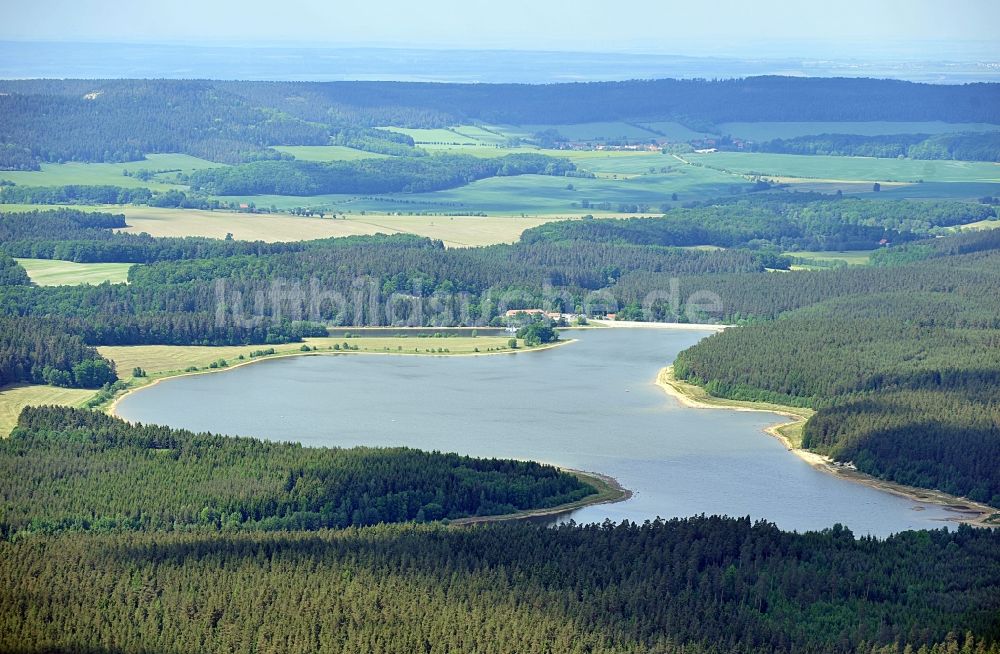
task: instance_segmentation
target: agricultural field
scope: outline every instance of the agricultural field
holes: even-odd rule
[[[654,122],[652,123],[643,123],[642,126],[673,142],[685,142],[701,138],[710,137],[713,135],[693,130],[677,122]]]
[[[271,146],[277,151],[292,155],[298,160],[309,161],[349,161],[372,158],[381,158],[389,155],[379,154],[336,145],[328,145],[324,146]]]
[[[1000,229],[1000,219],[996,219],[992,220],[985,220],[967,224],[959,227],[956,229],[966,230]]]
[[[870,256],[874,250],[859,250],[855,251],[792,251],[783,253],[784,255],[797,258],[823,262],[834,262],[841,261],[852,266],[857,266],[868,265],[870,261]]]
[[[98,185],[109,185],[131,188],[144,187],[156,191],[164,191],[179,188],[183,190],[187,186],[175,184],[171,179],[176,172],[162,173],[146,182],[134,176],[122,175],[125,170],[134,173],[141,170],[156,171],[162,170],[177,171],[187,174],[197,169],[216,167],[225,165],[182,154],[149,154],[145,160],[123,163],[85,163],[41,164],[41,171],[0,171],[0,178],[25,186]]]
[[[127,282],[128,270],[135,264],[125,263],[78,263],[66,261],[39,259],[28,259],[20,258],[16,261],[26,270],[32,282],[40,286],[76,285],[85,284],[97,285],[104,282],[117,283]]]
[[[260,240],[268,242],[297,241],[356,235],[407,233],[442,240],[449,248],[515,242],[525,229],[568,216],[523,217],[517,216],[409,216],[381,213],[357,212],[336,218],[300,217],[278,214],[257,214],[143,207],[110,207],[105,210],[124,211],[129,227],[123,231],[148,233],[154,236],[202,236],[212,238],[224,238],[228,234],[239,240]]]
[[[489,137],[489,145],[499,142],[496,136],[472,126],[459,126],[451,128],[419,129],[413,128],[385,127],[379,128],[411,136],[417,145],[429,144],[462,145],[470,146],[488,144],[482,139],[484,135]]]
[[[822,134],[848,134],[870,136],[901,134],[941,134],[945,133],[999,131],[1000,125],[984,123],[947,123],[939,121],[917,122],[894,122],[872,121],[870,122],[736,122],[722,123],[717,126],[719,133],[760,142],[776,139],[783,139]]]
[[[987,162],[973,162],[942,160],[883,159],[879,158],[759,153],[717,152],[706,154],[690,154],[683,157],[692,163],[744,174],[759,174],[778,177],[801,178],[830,181],[911,182],[971,182],[1000,183],[1000,164]]]
[[[0,438],[7,437],[16,424],[21,411],[26,406],[58,405],[65,406],[80,406],[96,394],[94,389],[79,389],[63,388],[45,385],[34,385],[20,384],[0,388]]]
[[[653,132],[638,125],[622,122],[595,122],[589,123],[564,125],[548,124],[538,124],[514,126],[502,126],[498,128],[505,132],[517,136],[528,136],[551,129],[556,131],[563,136],[573,141],[592,141],[621,139],[636,140],[643,140],[656,139],[658,135]]]
[[[531,175],[490,178],[477,181],[463,187],[427,193],[387,195],[365,199],[340,196],[319,196],[308,199],[318,206],[328,206],[338,211],[395,212],[484,212],[491,216],[505,214],[543,217],[556,215],[609,214],[620,215],[619,204],[646,204],[650,209],[643,213],[660,215],[660,206],[674,204],[671,194],[678,194],[677,203],[705,199],[742,191],[751,185],[745,178],[708,168],[685,165],[672,158],[664,160],[663,155],[649,155],[670,170],[665,173],[648,173],[648,162],[636,157],[613,157],[599,167],[606,168],[609,162],[619,162],[622,168],[619,172],[600,171],[597,179],[571,178]],[[283,199],[269,196],[257,201],[262,207]],[[601,210],[593,205],[609,202],[611,209]]]

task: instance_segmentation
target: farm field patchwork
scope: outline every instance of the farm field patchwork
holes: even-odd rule
[[[90,284],[96,285],[105,282],[118,283],[127,282],[128,270],[135,264],[125,263],[78,263],[58,260],[32,259],[17,258],[17,262],[24,267],[32,281],[39,286],[48,286]]]

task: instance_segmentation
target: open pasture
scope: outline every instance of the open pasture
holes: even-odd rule
[[[63,388],[45,385],[37,385],[19,384],[0,388],[0,438],[6,438],[16,425],[18,417],[22,409],[27,406],[57,405],[66,406],[80,406],[95,395],[96,391],[92,389],[79,389]]]
[[[134,173],[141,170],[156,171],[163,170],[178,171],[187,174],[197,169],[216,167],[224,165],[182,154],[149,154],[145,160],[122,163],[84,163],[74,162],[59,164],[41,164],[41,171],[0,171],[0,179],[5,179],[24,186],[101,185],[109,185],[131,188],[144,187],[156,191],[187,188],[184,184],[176,183],[172,178],[177,173],[171,172],[158,175],[148,181],[144,181],[134,176],[122,175],[125,170]]]
[[[822,134],[847,134],[867,136],[902,134],[941,134],[946,133],[1000,131],[1000,125],[984,123],[946,123],[941,121],[907,122],[865,121],[867,122],[734,122],[722,123],[717,126],[721,133],[744,139],[761,142],[776,139],[783,139]]]
[[[643,127],[672,142],[685,142],[701,138],[710,137],[713,135],[694,130],[676,122],[663,121],[648,123],[642,123]]]
[[[685,155],[686,159],[692,163],[744,174],[761,174],[766,176],[808,178],[831,181],[912,182],[977,182],[1000,183],[1000,163],[938,160],[883,159],[879,158],[730,152]]]
[[[623,139],[632,140],[645,140],[656,139],[659,135],[648,129],[634,124],[622,122],[594,122],[578,124],[534,124],[515,126],[501,126],[500,129],[513,135],[528,136],[551,129],[556,131],[561,135],[572,141],[602,141]]]
[[[343,146],[326,145],[324,146],[272,146],[276,150],[294,156],[297,160],[322,162],[329,161],[351,161],[363,159],[386,157],[386,155],[364,151]]]
[[[31,280],[39,286],[73,285],[90,284],[96,285],[105,282],[122,283],[127,281],[128,270],[135,264],[125,263],[79,263],[57,260],[35,259],[26,259],[20,258],[16,260],[26,270]]]
[[[784,255],[801,259],[811,260],[825,262],[833,262],[840,261],[853,266],[868,265],[870,261],[870,256],[874,250],[859,250],[855,251],[791,251],[783,253]]]
[[[356,235],[407,233],[443,240],[449,248],[515,242],[524,230],[561,217],[557,216],[535,217],[505,216],[404,216],[367,212],[362,216],[359,211],[337,218],[299,217],[280,214],[250,214],[221,211],[207,211],[142,207],[114,207],[110,210],[125,212],[130,232],[146,232],[154,236],[202,236],[212,238],[224,238],[228,233],[238,240],[260,240],[268,242],[309,240]]]

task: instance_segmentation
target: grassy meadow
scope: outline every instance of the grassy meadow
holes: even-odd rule
[[[128,270],[135,264],[123,263],[77,263],[57,260],[29,259],[18,258],[17,262],[24,267],[32,281],[39,286],[73,285],[88,284],[96,285],[105,282],[118,283],[127,282]]]
[[[808,260],[824,262],[832,262],[841,261],[852,266],[868,265],[870,262],[870,256],[874,250],[859,250],[857,251],[793,251],[782,253],[788,256]]]
[[[0,388],[0,439],[8,436],[15,425],[22,409],[26,406],[56,405],[71,406],[80,406],[95,394],[95,390],[85,389],[72,389],[62,388],[45,385],[25,385],[21,384]]]
[[[297,159],[305,161],[350,161],[364,159],[385,157],[386,155],[359,150],[342,146],[330,145],[326,146],[271,146],[276,150],[293,156]]]
[[[176,172],[162,173],[146,182],[136,177],[123,175],[124,170],[134,173],[141,170],[156,171],[162,170],[179,171],[186,174],[198,169],[217,167],[224,165],[182,154],[149,154],[145,160],[122,163],[85,163],[41,164],[41,171],[0,171],[0,178],[25,186],[100,185],[108,185],[132,188],[143,187],[156,191],[187,188],[172,179]]]
[[[230,233],[237,239],[272,242],[305,240],[356,235],[407,233],[443,240],[448,247],[463,247],[515,242],[524,230],[561,217],[549,216],[543,218],[508,216],[412,216],[357,212],[336,218],[300,217],[281,214],[251,214],[222,211],[208,211],[143,207],[118,207],[125,212],[130,232],[146,232],[155,236],[202,236],[212,238],[223,238]]]
[[[776,139],[783,139],[822,134],[849,134],[867,136],[902,134],[937,134],[963,132],[980,132],[1000,130],[1000,125],[981,123],[947,123],[939,121],[913,122],[897,122],[872,121],[868,122],[736,122],[722,123],[717,126],[719,133],[760,142]]]
[[[880,158],[813,155],[797,155],[762,153],[718,152],[707,154],[691,154],[684,157],[693,163],[723,169],[737,173],[783,177],[808,178],[819,180],[863,181],[878,182],[977,182],[1000,183],[1000,164],[987,162],[973,162],[941,160],[884,159]]]

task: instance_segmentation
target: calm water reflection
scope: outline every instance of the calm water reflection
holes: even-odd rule
[[[577,522],[715,514],[744,515],[770,520],[789,530],[821,529],[840,521],[858,533],[882,535],[906,529],[940,527],[949,514],[941,507],[917,503],[816,471],[760,431],[781,418],[772,414],[684,408],[653,384],[658,369],[707,334],[647,329],[608,329],[564,332],[578,342],[543,352],[481,357],[319,356],[266,361],[223,373],[171,379],[123,399],[117,412],[127,419],[230,434],[249,435],[327,446],[400,445],[474,455],[532,459],[612,475],[635,494],[628,502],[584,508],[571,515]]]

